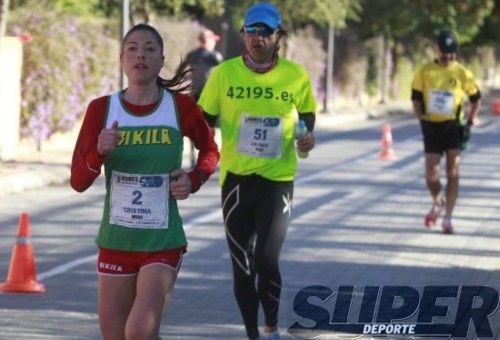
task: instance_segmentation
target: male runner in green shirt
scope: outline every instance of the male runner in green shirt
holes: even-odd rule
[[[235,293],[249,339],[259,339],[258,308],[261,303],[265,316],[265,325],[261,339],[279,339],[278,324],[278,311],[281,288],[281,277],[278,264],[279,256],[290,220],[293,194],[293,183],[297,166],[297,157],[294,132],[298,119],[304,120],[309,131],[304,137],[297,141],[297,149],[301,152],[309,152],[314,146],[315,140],[312,132],[314,128],[316,105],[308,75],[301,66],[278,56],[280,40],[286,33],[281,24],[281,15],[274,5],[267,3],[259,3],[249,8],[245,16],[244,26],[241,31],[246,46],[242,55],[222,63],[214,68],[202,92],[199,102],[210,125],[214,126],[219,117],[222,137],[220,183],[222,187],[222,200],[226,234],[233,267]]]

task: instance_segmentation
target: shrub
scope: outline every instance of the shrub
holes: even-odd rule
[[[325,79],[327,54],[321,40],[315,35],[317,34],[313,26],[308,26],[297,31],[290,35],[282,45],[283,49],[279,53],[284,53],[285,57],[290,59],[303,66],[307,72],[311,80],[315,94],[318,103],[322,102],[325,96]]]
[[[38,146],[55,132],[71,130],[84,112],[90,99],[109,92],[116,87],[119,74],[118,40],[100,19],[81,18],[64,14],[53,9],[31,8],[21,8],[11,14],[10,34],[19,35],[28,31],[34,39],[29,43],[25,44],[24,53],[22,83],[21,136],[34,139]]]

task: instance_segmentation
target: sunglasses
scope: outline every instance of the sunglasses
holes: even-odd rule
[[[273,35],[276,30],[269,28],[271,27],[265,26],[245,26],[244,28],[244,32],[248,34],[253,34],[251,35],[257,34],[263,37],[268,37],[272,35]]]

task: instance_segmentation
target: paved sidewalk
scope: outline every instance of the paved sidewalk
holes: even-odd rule
[[[10,194],[21,192],[26,190],[42,188],[48,185],[63,184],[69,180],[72,149],[76,140],[72,134],[61,136],[57,136],[50,141],[43,145],[42,151],[37,151],[36,146],[27,141],[22,141],[19,146],[16,157],[8,160],[0,160],[0,197]]]

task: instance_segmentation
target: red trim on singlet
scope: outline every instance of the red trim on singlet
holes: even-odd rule
[[[98,154],[97,147],[98,136],[104,126],[110,96],[104,96],[91,101],[87,109],[74,150],[72,159],[70,185],[78,192],[82,192],[88,188],[99,175],[105,159]],[[196,192],[204,182],[214,172],[219,159],[219,153],[213,137],[213,131],[209,128],[200,108],[190,96],[176,93],[175,98],[179,112],[181,133],[192,140],[199,151],[196,165],[194,169],[188,173],[193,188],[192,192]],[[149,113],[158,103],[154,103],[147,105],[136,105],[123,101],[128,110],[139,115]]]

